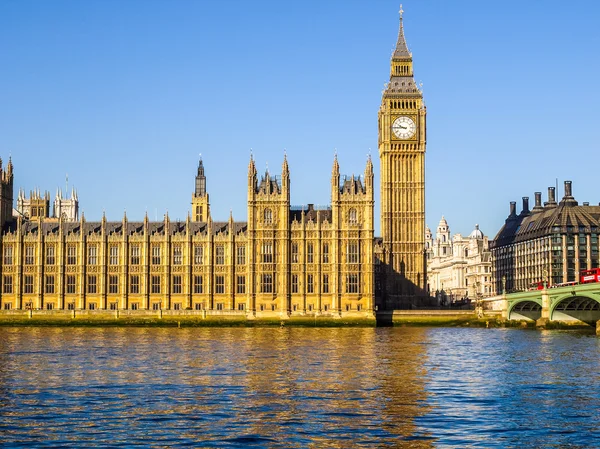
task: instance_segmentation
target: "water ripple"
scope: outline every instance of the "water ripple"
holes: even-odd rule
[[[498,329],[442,329],[408,328],[382,329],[222,328],[193,329],[119,328],[0,328],[0,442],[3,447],[201,447],[344,448],[377,447],[412,448],[458,447],[593,447],[600,438],[600,343],[594,335],[554,331],[534,332]]]

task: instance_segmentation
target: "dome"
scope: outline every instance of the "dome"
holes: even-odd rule
[[[469,238],[476,239],[483,239],[484,237],[484,236],[481,230],[480,232],[479,226],[480,225],[476,224],[474,229],[469,236]]]

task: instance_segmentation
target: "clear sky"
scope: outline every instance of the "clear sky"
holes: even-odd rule
[[[330,204],[330,170],[336,148],[342,174],[363,173],[367,156],[371,150],[378,187],[377,113],[384,83],[389,80],[389,60],[397,38],[399,1],[132,1],[48,1],[4,0],[0,4],[0,155],[5,161],[11,154],[15,167],[15,190],[39,188],[54,193],[59,186],[65,189],[65,174],[78,191],[80,206],[88,220],[99,220],[104,209],[109,220],[120,220],[125,209],[130,220],[141,220],[146,210],[152,220],[168,211],[171,218],[183,220],[189,210],[199,152],[204,160],[213,219],[226,220],[231,209],[236,220],[246,220],[247,168],[251,147],[260,173],[279,174],[285,148],[291,169],[291,204]],[[559,182],[558,198],[563,196],[563,180],[572,180],[576,200],[599,203],[598,175],[600,114],[600,1],[407,1],[403,3],[406,40],[413,54],[416,81],[422,82],[428,111],[428,135],[426,164],[426,220],[433,231],[444,214],[453,233],[468,234],[478,222],[483,232],[493,237],[505,221],[511,199],[521,208],[521,198],[542,190],[545,202],[548,188]],[[379,187],[376,191],[376,230],[379,234]]]

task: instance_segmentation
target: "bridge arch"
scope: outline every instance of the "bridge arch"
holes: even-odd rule
[[[557,321],[574,322],[581,321],[589,324],[593,324],[600,319],[600,300],[591,296],[572,294],[557,298],[553,301],[550,308],[550,321]]]
[[[508,308],[507,317],[510,320],[536,320],[541,318],[542,308],[541,299],[524,299],[513,301]]]

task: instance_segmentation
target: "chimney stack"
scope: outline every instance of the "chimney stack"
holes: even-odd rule
[[[515,201],[511,201],[510,204],[510,212],[509,217],[515,217],[516,215],[516,203]]]
[[[544,202],[544,206],[554,207],[556,206],[555,193],[555,187],[548,187],[548,200],[545,204]]]
[[[533,211],[538,212],[536,211],[541,211],[543,208],[541,200],[541,192],[535,192],[535,205],[533,209]]]
[[[572,197],[572,182],[570,181],[564,181],[564,186],[565,198],[569,198]]]
[[[526,215],[530,212],[529,207],[529,197],[522,197],[522,210],[521,215]]]

